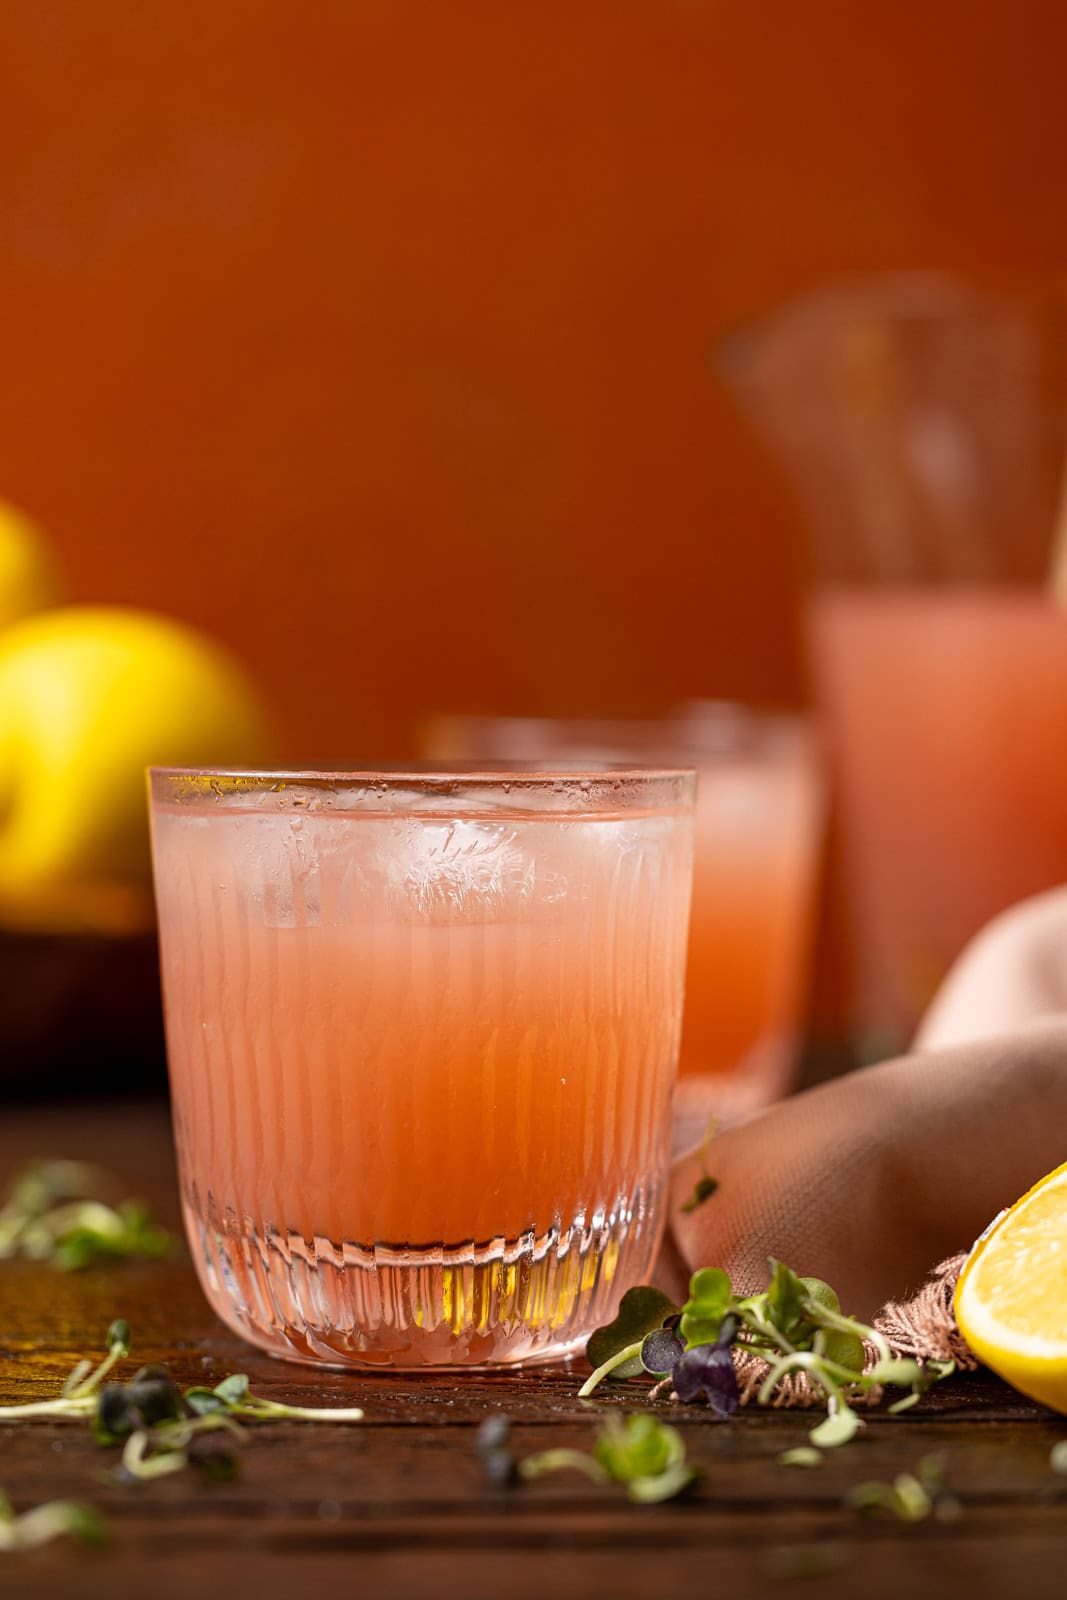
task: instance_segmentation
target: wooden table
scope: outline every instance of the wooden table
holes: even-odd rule
[[[783,1468],[777,1455],[804,1440],[807,1423],[800,1413],[746,1412],[725,1426],[698,1408],[669,1407],[703,1476],[689,1498],[646,1508],[569,1473],[508,1491],[487,1484],[473,1446],[477,1422],[499,1409],[511,1416],[520,1453],[555,1445],[588,1446],[599,1409],[636,1404],[638,1392],[595,1405],[576,1400],[580,1373],[566,1369],[513,1375],[343,1376],[275,1362],[244,1345],[216,1321],[200,1296],[188,1259],[182,1251],[173,1260],[64,1274],[26,1263],[0,1265],[0,1401],[50,1396],[78,1357],[96,1350],[116,1314],[131,1322],[136,1362],[166,1361],[182,1384],[213,1382],[233,1370],[247,1371],[260,1394],[312,1404],[362,1404],[367,1420],[350,1427],[283,1424],[256,1428],[239,1483],[211,1486],[187,1472],[149,1485],[105,1486],[98,1473],[114,1461],[78,1424],[14,1423],[0,1431],[0,1478],[19,1509],[56,1496],[89,1498],[107,1514],[114,1537],[103,1552],[59,1542],[35,1553],[0,1557],[0,1596],[152,1597],[353,1595],[550,1597],[769,1595],[792,1586],[831,1597],[1062,1595],[1067,1589],[1067,1480],[1049,1471],[1049,1450],[1067,1424],[988,1377],[955,1379],[904,1418],[873,1415],[860,1438],[812,1470]],[[166,1108],[149,1105],[9,1110],[0,1119],[0,1180],[30,1155],[71,1155],[105,1162],[173,1223],[176,1205]],[[958,1521],[910,1524],[861,1517],[842,1503],[849,1485],[910,1470],[929,1451],[945,1455],[948,1483],[962,1505]]]

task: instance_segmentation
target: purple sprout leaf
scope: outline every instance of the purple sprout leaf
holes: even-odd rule
[[[660,1377],[671,1374],[684,1352],[684,1344],[673,1329],[665,1327],[653,1331],[646,1336],[642,1344],[640,1357],[642,1365],[646,1371]]]
[[[739,1403],[738,1386],[729,1342],[711,1345],[696,1346],[683,1354],[673,1368],[673,1382],[675,1391],[683,1402],[690,1403],[701,1398],[706,1399],[714,1414],[725,1421],[737,1410]]]

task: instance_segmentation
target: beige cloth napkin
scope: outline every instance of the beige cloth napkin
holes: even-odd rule
[[[678,1158],[672,1175],[671,1222],[657,1280],[679,1295],[688,1272],[701,1265],[723,1265],[741,1292],[765,1285],[767,1256],[777,1256],[801,1273],[823,1277],[836,1287],[846,1310],[867,1319],[887,1300],[908,1297],[940,1260],[968,1247],[995,1215],[1047,1172],[1067,1159],[1067,890],[1058,890],[1012,909],[979,935],[950,974],[918,1032],[912,1054],[857,1071],[789,1099],[714,1138],[704,1160],[719,1189],[689,1216],[679,1211],[704,1169],[699,1151]]]

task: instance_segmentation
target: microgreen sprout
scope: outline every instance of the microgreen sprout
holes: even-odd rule
[[[124,1446],[117,1477],[146,1481],[178,1471],[194,1464],[211,1481],[227,1481],[237,1476],[240,1469],[239,1450],[244,1438],[243,1429],[225,1413],[212,1413],[205,1415],[173,1418],[130,1433]]]
[[[499,1486],[509,1486],[518,1480],[518,1463],[509,1445],[510,1423],[505,1415],[498,1413],[484,1419],[477,1430],[476,1439],[476,1449],[490,1483]]]
[[[99,1544],[106,1542],[107,1531],[104,1519],[93,1507],[78,1501],[50,1501],[17,1515],[4,1493],[0,1492],[0,1553],[8,1553],[37,1548],[57,1537],[69,1536],[86,1543]]]
[[[78,1270],[102,1261],[130,1258],[151,1259],[165,1256],[173,1246],[170,1234],[156,1223],[142,1204],[129,1198],[112,1206],[99,1197],[116,1189],[114,1180],[104,1171],[88,1163],[52,1159],[33,1164],[16,1176],[0,1212],[0,1260],[18,1258],[48,1262],[62,1270]]]
[[[714,1117],[709,1123],[699,1148],[700,1174],[690,1194],[681,1204],[679,1208],[682,1213],[688,1215],[693,1213],[718,1191],[719,1182],[708,1173],[708,1149],[717,1131],[719,1121]]]
[[[194,1388],[185,1391],[184,1400],[200,1415],[223,1411],[233,1417],[262,1421],[356,1422],[363,1419],[363,1411],[359,1408],[316,1408],[290,1405],[252,1394],[249,1389],[249,1378],[244,1374],[232,1374],[212,1389]]]
[[[955,1497],[945,1492],[944,1459],[936,1454],[922,1457],[913,1473],[898,1474],[891,1482],[871,1481],[854,1486],[846,1495],[846,1504],[860,1513],[885,1512],[904,1522],[921,1522],[932,1516],[938,1521],[954,1521],[960,1514],[960,1506]]]
[[[954,1371],[952,1362],[926,1362],[894,1356],[885,1337],[877,1330],[843,1314],[836,1292],[821,1279],[800,1276],[781,1262],[771,1260],[768,1287],[757,1295],[737,1296],[726,1273],[718,1268],[703,1268],[691,1276],[689,1299],[679,1308],[668,1306],[653,1323],[665,1297],[645,1287],[625,1295],[616,1320],[591,1338],[586,1352],[595,1369],[578,1392],[586,1399],[606,1380],[636,1376],[642,1369],[660,1380],[651,1391],[652,1399],[668,1389],[683,1402],[705,1400],[718,1418],[727,1419],[738,1407],[737,1361],[757,1357],[757,1392],[759,1404],[772,1404],[785,1381],[799,1375],[826,1401],[827,1415],[808,1435],[812,1446],[824,1450],[846,1444],[864,1424],[851,1403],[857,1398],[875,1397],[888,1385],[908,1392],[889,1409],[896,1412],[916,1403],[930,1385]]]
[[[107,1353],[95,1368],[86,1360],[79,1361],[64,1383],[59,1396],[50,1400],[0,1406],[0,1421],[18,1420],[42,1417],[56,1419],[74,1419],[91,1418],[95,1415],[98,1403],[98,1391],[113,1367],[130,1353],[130,1329],[125,1319],[116,1319],[108,1328],[106,1336]]]
[[[678,1430],[662,1423],[648,1412],[624,1417],[612,1412],[598,1427],[591,1452],[573,1448],[559,1447],[516,1459],[509,1446],[509,1424],[504,1416],[487,1417],[478,1430],[477,1449],[490,1480],[498,1486],[530,1481],[561,1470],[578,1471],[599,1486],[625,1485],[629,1498],[638,1503],[657,1503],[678,1495],[694,1481],[697,1471],[687,1462],[684,1440]]]
[[[612,1374],[620,1378],[635,1375],[643,1370],[642,1347],[646,1335],[662,1328],[675,1313],[675,1307],[667,1295],[650,1286],[639,1286],[629,1290],[623,1297],[616,1317],[612,1323],[594,1332],[587,1343],[586,1351],[587,1357],[596,1370],[579,1391],[579,1396],[583,1398],[592,1393],[602,1379]]]
[[[708,1199],[716,1192],[719,1186],[718,1180],[706,1173],[697,1179],[692,1191],[679,1208],[683,1214],[692,1214]]]
[[[810,1446],[800,1446],[782,1452],[777,1459],[779,1465],[792,1468],[808,1468],[819,1467],[823,1461],[823,1453],[817,1448]]]
[[[231,1374],[213,1388],[195,1387],[182,1391],[164,1365],[144,1366],[124,1383],[111,1379],[114,1366],[130,1354],[130,1326],[121,1318],[112,1323],[106,1335],[107,1353],[95,1367],[86,1360],[79,1361],[55,1398],[0,1407],[0,1421],[39,1419],[87,1421],[99,1445],[123,1445],[122,1459],[115,1473],[120,1479],[146,1481],[195,1465],[205,1476],[216,1480],[234,1477],[239,1468],[238,1450],[246,1435],[241,1422],[303,1421],[347,1423],[363,1419],[360,1408],[313,1408],[290,1405],[252,1394],[246,1374]]]

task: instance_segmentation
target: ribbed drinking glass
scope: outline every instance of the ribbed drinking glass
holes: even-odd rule
[[[157,770],[151,776],[153,840],[169,1062],[185,1221],[198,1273],[217,1314],[255,1344],[297,1360],[404,1367],[530,1361],[573,1352],[650,1268],[660,1235],[680,1026],[691,870],[693,774],[667,769],[588,772],[215,773]]]

